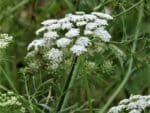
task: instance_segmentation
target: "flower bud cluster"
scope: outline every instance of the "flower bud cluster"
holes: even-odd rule
[[[11,111],[15,110],[16,112],[16,108],[19,112],[20,113],[25,113],[25,109],[22,104],[19,100],[17,96],[15,96],[15,94],[13,92],[9,91],[6,93],[4,93],[0,92],[0,109],[6,109],[8,111],[10,107],[10,111],[13,110]]]
[[[13,37],[8,35],[9,34],[0,34],[0,49],[3,49],[7,47],[12,41]]]
[[[143,113],[143,111],[150,107],[150,95],[147,96],[135,95],[133,96],[132,96],[128,99],[124,99],[121,101],[120,101],[119,105],[111,108],[108,112],[109,113]]]
[[[106,62],[105,60],[103,64],[101,64],[100,68],[101,66],[101,72],[105,75],[112,75],[114,72],[115,66],[113,65],[113,61],[110,60],[106,60]]]

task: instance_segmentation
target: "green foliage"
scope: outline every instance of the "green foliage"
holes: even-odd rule
[[[43,66],[37,69],[32,70],[30,67],[34,66],[26,67],[26,63],[24,58],[27,52],[27,45],[36,37],[35,32],[40,26],[40,23],[44,20],[51,18],[62,18],[67,13],[78,11],[92,12],[93,11],[108,11],[113,15],[114,19],[108,29],[112,35],[112,39],[109,44],[97,43],[99,48],[94,48],[94,57],[92,51],[86,61],[82,61],[80,70],[77,75],[72,91],[71,95],[69,98],[69,106],[65,110],[66,113],[91,113],[101,111],[104,105],[107,110],[109,106],[118,103],[119,100],[132,94],[141,94],[145,95],[150,94],[150,23],[150,0],[0,0],[0,33],[8,33],[14,37],[14,41],[11,48],[8,48],[5,55],[0,58],[0,90],[13,90],[18,95],[23,95],[23,101],[28,112],[33,113],[48,113],[52,111],[55,111],[56,107],[60,100],[64,83],[70,72],[74,64],[70,61],[65,61],[59,70],[55,71],[45,71]],[[109,99],[120,85],[128,72],[129,69],[130,75],[127,81],[119,91],[115,97]],[[4,111],[1,113],[8,113],[11,111]],[[73,57],[71,61],[74,61]],[[105,106],[108,101],[109,103]],[[130,68],[131,61],[132,64]]]
[[[1,109],[0,113],[7,113],[11,112],[12,113],[16,113],[20,112],[21,113],[25,113],[25,109],[22,104],[19,100],[19,96],[18,98],[15,94],[14,96],[14,93],[9,91],[10,92],[4,93],[0,92],[0,109]]]

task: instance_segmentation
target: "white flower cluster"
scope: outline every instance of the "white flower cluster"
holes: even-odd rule
[[[46,54],[48,58],[52,63],[52,66],[55,70],[57,68],[59,63],[62,61],[62,57],[63,55],[62,51],[61,51],[58,49],[53,48]]]
[[[6,48],[9,44],[10,43],[12,42],[13,37],[12,36],[8,36],[8,34],[0,34],[0,49],[2,49]]]
[[[133,96],[132,96],[128,99],[124,99],[121,101],[120,101],[119,105],[111,108],[108,112],[109,113],[123,113],[121,112],[125,113],[123,112],[128,113],[142,113],[145,109],[150,107],[150,95],[147,96],[135,95]]]
[[[9,108],[7,107],[9,107],[13,106],[11,107],[16,106],[17,108],[20,112],[21,113],[25,113],[25,108],[23,107],[21,102],[19,101],[17,96],[15,96],[13,92],[9,91],[6,93],[1,93],[0,91],[0,109],[4,108],[7,109]],[[16,111],[16,108],[15,109]]]
[[[91,45],[92,45],[92,40],[93,38],[97,38],[104,42],[109,42],[111,38],[111,36],[106,29],[107,24],[108,26],[107,20],[111,20],[114,18],[109,15],[104,13],[97,12],[93,12],[90,14],[86,14],[83,12],[77,12],[74,14],[67,14],[64,18],[60,19],[52,19],[42,22],[43,27],[37,30],[36,33],[38,36],[42,31],[43,33],[43,38],[37,39],[30,43],[28,47],[28,50],[30,50],[34,48],[35,51],[38,51],[40,47],[44,47],[48,48],[46,53],[45,53],[49,60],[53,60],[51,61],[55,63],[53,64],[59,64],[59,62],[61,62],[63,58],[62,58],[64,54],[63,53],[63,49],[65,48],[69,48],[69,50],[77,56],[78,56],[84,53],[85,52],[87,52],[87,47]]]

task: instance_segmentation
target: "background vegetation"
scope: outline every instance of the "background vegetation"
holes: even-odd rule
[[[88,95],[86,90],[84,91],[87,87],[84,83],[82,77],[77,79],[79,80],[75,85],[75,89],[70,101],[70,106],[66,112],[75,113],[92,113],[96,112],[100,110],[107,109],[110,105],[114,105],[123,98],[127,98],[132,94],[140,94],[145,95],[150,94],[150,0],[10,0],[0,0],[0,33],[8,33],[14,37],[14,41],[11,47],[5,51],[5,56],[4,54],[0,56],[0,90],[5,91],[9,90],[13,91],[18,95],[22,95],[25,97],[21,100],[24,102],[25,106],[29,112],[33,113],[37,112],[43,113],[47,113],[53,109],[57,102],[55,99],[58,100],[62,86],[63,82],[61,78],[66,73],[61,71],[57,73],[61,74],[58,78],[54,76],[56,73],[53,73],[53,77],[49,78],[50,75],[36,73],[37,75],[33,75],[32,73],[28,73],[29,76],[26,76],[26,71],[24,68],[26,65],[24,58],[27,52],[26,47],[32,40],[36,38],[35,31],[40,27],[40,23],[44,20],[51,18],[59,18],[64,17],[64,15],[71,12],[80,11],[84,11],[87,13],[94,11],[109,11],[114,18],[109,27],[110,34],[112,35],[111,45],[112,51],[111,53],[105,55],[97,54],[93,59],[99,64],[99,68],[92,71],[88,78],[88,90],[90,94],[90,103],[88,99],[87,100]],[[40,81],[38,75],[42,76],[42,81]],[[119,55],[120,50],[124,57]],[[56,96],[54,100],[53,100],[52,96]],[[56,79],[55,83],[52,79]]]

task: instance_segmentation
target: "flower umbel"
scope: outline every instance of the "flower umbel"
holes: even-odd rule
[[[150,95],[147,96],[135,95],[133,96],[132,96],[128,99],[124,99],[121,101],[120,101],[119,105],[111,108],[108,112],[109,113],[119,113],[123,112],[134,113],[142,113],[146,108],[150,107]]]
[[[4,93],[0,92],[0,108],[1,110],[5,110],[8,111],[9,109],[9,112],[12,112],[17,110],[19,113],[25,113],[25,109],[22,104],[19,100],[19,97],[15,96],[15,94],[13,92],[9,91],[6,93]]]
[[[49,57],[47,59],[51,60],[51,63],[59,65],[58,64],[63,61],[62,58],[66,53],[64,54],[65,49],[67,49],[68,54],[69,52],[74,54],[77,56],[83,54],[88,51],[89,46],[93,44],[92,40],[96,39],[97,40],[101,42],[109,42],[111,38],[111,36],[107,30],[106,31],[106,26],[109,25],[107,21],[113,19],[110,15],[103,13],[98,12],[94,12],[90,14],[86,14],[83,12],[77,12],[74,14],[67,14],[64,18],[58,19],[52,19],[42,22],[43,27],[42,27],[36,31],[37,35],[41,33],[43,33],[43,38],[42,38],[35,40],[29,44],[28,49],[29,51],[32,47],[34,52],[35,51],[45,57],[45,56]],[[41,47],[45,47],[46,49],[42,48],[44,49],[38,49]]]
[[[13,37],[8,35],[9,34],[0,34],[0,49],[3,49],[7,47],[12,41]]]

